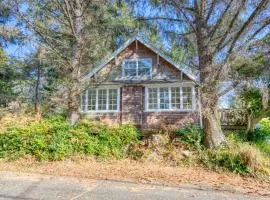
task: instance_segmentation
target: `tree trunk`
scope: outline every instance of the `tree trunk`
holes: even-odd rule
[[[69,95],[68,108],[69,109],[68,118],[71,124],[74,125],[77,123],[80,117],[79,108],[80,108],[79,101],[80,94],[75,90],[74,92],[74,89],[72,89],[69,91]]]
[[[83,4],[80,0],[76,0],[76,1],[72,3],[75,7],[71,6],[74,10],[74,16],[73,23],[71,28],[71,32],[73,32],[74,39],[74,43],[72,47],[71,66],[71,81],[69,85],[68,104],[68,109],[69,111],[68,118],[72,125],[76,124],[78,121],[80,117],[79,109],[80,107],[79,100],[80,94],[79,90],[79,86],[81,71],[81,60],[83,52],[83,27],[84,29],[83,13],[84,7],[83,9]]]
[[[197,33],[197,42],[199,54],[200,79],[201,83],[201,95],[202,113],[203,129],[205,136],[204,143],[206,147],[210,148],[214,148],[219,146],[223,143],[225,143],[225,137],[222,131],[220,122],[220,118],[217,111],[218,105],[217,79],[214,77],[216,68],[213,65],[213,58],[210,49],[207,45],[204,35],[206,35],[206,31],[201,26],[197,30],[196,35]]]
[[[214,148],[219,146],[223,143],[225,143],[225,137],[222,131],[220,121],[220,117],[218,111],[218,101],[217,90],[215,85],[213,85],[209,87],[204,87],[202,90],[201,98],[202,108],[202,112],[203,130],[205,135],[204,142],[205,146],[208,148]]]
[[[225,143],[225,138],[221,128],[220,121],[218,115],[217,110],[213,109],[209,107],[210,108],[204,108],[204,112],[206,113],[208,113],[203,115],[203,128],[205,135],[204,143],[206,147],[210,148],[214,148],[219,146],[224,143]]]

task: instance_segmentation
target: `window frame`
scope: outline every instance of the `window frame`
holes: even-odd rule
[[[139,61],[150,61],[150,74],[149,78],[152,79],[152,73],[153,63],[151,58],[133,58],[129,59],[124,59],[121,65],[122,74],[122,78],[135,78],[146,77],[138,74],[139,72],[139,66],[138,68]],[[136,76],[125,76],[125,63],[128,61],[136,61]]]
[[[85,113],[112,113],[119,112],[120,110],[120,89],[121,88],[117,87],[109,86],[111,87],[106,87],[90,88],[84,91],[81,95],[80,99],[82,100],[82,97],[85,95],[86,100],[85,98],[86,105],[85,103],[85,108],[87,108],[87,109],[82,110],[82,106],[81,102],[83,101],[80,101],[80,112]],[[109,110],[109,90],[112,89],[116,89],[117,91],[117,109],[115,110]],[[99,90],[106,90],[106,110],[99,110],[98,95]],[[88,90],[92,90],[90,89],[95,90],[95,95],[96,99],[95,104],[95,110],[88,110],[88,94]]]
[[[144,107],[145,105],[144,111],[147,112],[166,112],[170,111],[185,112],[191,112],[196,111],[196,98],[195,85],[192,83],[180,83],[176,84],[165,84],[161,85],[157,84],[153,85],[144,85],[145,87],[145,100]],[[162,88],[168,88],[169,90],[169,109],[160,109],[160,93],[159,89]],[[189,87],[191,88],[192,102],[192,108],[190,109],[184,109],[183,106],[183,92],[182,88],[184,87]],[[157,109],[149,109],[148,101],[149,97],[148,90],[150,88],[157,88]],[[180,92],[180,109],[178,109],[172,108],[172,95],[171,88],[179,88]]]

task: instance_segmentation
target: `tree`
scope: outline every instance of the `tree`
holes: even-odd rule
[[[11,27],[8,23],[12,15],[9,5],[7,1],[1,1],[0,4],[0,106],[7,106],[7,105],[9,101],[13,97],[13,93],[12,88],[14,84],[14,78],[17,77],[17,72],[12,69],[9,65],[8,57],[5,52],[4,50],[4,46],[8,43],[15,42],[17,41],[18,32],[16,28],[12,26]]]
[[[219,1],[215,0],[193,0],[189,1],[183,0],[155,0],[151,1],[146,1],[152,12],[146,12],[137,17],[140,19],[151,20],[155,23],[160,24],[159,29],[168,33],[168,37],[173,37],[180,43],[185,40],[191,41],[195,46],[197,51],[197,55],[192,63],[194,63],[200,74],[200,85],[203,120],[203,127],[205,135],[205,145],[210,148],[214,148],[225,142],[225,138],[220,125],[217,109],[219,97],[225,94],[241,82],[237,78],[237,73],[232,67],[232,63],[238,56],[243,55],[252,54],[249,48],[269,30],[270,18],[269,0],[252,1],[250,0],[223,0]],[[233,83],[222,91],[217,90],[218,83],[225,80],[229,80]]]
[[[58,69],[62,76],[64,83],[62,84],[61,91],[65,91],[67,97],[68,117],[73,125],[79,120],[79,100],[80,94],[83,88],[81,84],[87,84],[81,80],[86,69],[91,70],[96,62],[102,58],[116,46],[117,42],[116,38],[129,32],[132,27],[132,23],[128,9],[120,0],[116,2],[103,0],[99,1],[83,0],[36,0],[32,1],[28,0],[17,0],[13,2],[17,9],[17,18],[26,25],[26,27],[36,35],[36,41],[46,49],[46,53],[45,57],[50,60],[50,63]]]

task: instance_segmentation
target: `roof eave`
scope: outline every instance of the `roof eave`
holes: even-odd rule
[[[134,36],[125,42],[120,48],[113,52],[111,56],[107,59],[104,61],[100,63],[90,72],[83,77],[83,81],[92,77],[119,54],[132,43],[137,40],[138,41],[153,51],[164,59],[168,62],[174,66],[180,71],[184,73],[186,75],[193,81],[196,83],[198,83],[199,82],[196,77],[187,72],[186,71],[186,70],[182,68],[176,63],[163,53],[151,44],[147,42],[143,39],[137,36]]]

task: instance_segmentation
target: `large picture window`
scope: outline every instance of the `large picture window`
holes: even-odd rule
[[[85,112],[89,112],[110,111],[118,111],[119,100],[119,89],[117,88],[103,89],[98,89],[89,89],[84,92],[81,96],[81,111]]]
[[[151,77],[152,71],[152,60],[150,59],[129,59],[131,60],[127,60],[123,61],[122,68],[122,76],[125,77]]]
[[[147,87],[146,90],[146,110],[153,111],[159,111],[165,110],[163,111],[169,110],[167,111],[174,110],[194,110],[195,108],[195,90],[193,86],[184,86],[182,87]]]

